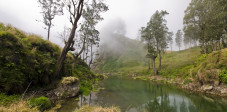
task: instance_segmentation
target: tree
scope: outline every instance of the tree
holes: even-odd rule
[[[42,12],[41,12],[43,15],[43,23],[48,27],[44,27],[45,30],[46,28],[48,33],[47,36],[47,40],[49,40],[50,36],[50,30],[53,25],[52,21],[55,17],[57,15],[62,15],[63,13],[63,3],[60,2],[60,0],[38,0],[38,2],[42,8]]]
[[[212,51],[219,50],[219,49],[227,47],[226,44],[226,39],[222,36],[227,30],[227,23],[226,25],[227,17],[227,1],[225,0],[192,0],[190,4],[186,10],[185,9],[184,24],[185,42],[190,44],[191,42],[195,42],[199,41],[201,48],[201,53],[208,53]]]
[[[173,34],[174,36],[173,32],[168,32],[167,37],[167,43],[169,43],[171,49],[171,53],[172,51],[173,39]]]
[[[153,14],[149,22],[148,22],[146,27],[142,27],[140,31],[141,33],[141,40],[144,41],[147,47],[148,53],[146,57],[151,58],[153,60],[154,74],[157,75],[157,71],[155,67],[155,60],[158,55],[159,57],[159,70],[161,70],[161,52],[163,52],[167,47],[167,41],[166,36],[167,38],[168,29],[166,25],[166,19],[165,21],[164,16],[168,14],[166,11],[156,11],[155,14]]]
[[[65,43],[63,44],[66,44],[69,36],[70,34],[71,29],[65,26],[63,31],[62,32],[58,34],[60,39],[63,40],[61,41]]]
[[[176,36],[175,40],[176,44],[179,48],[179,52],[180,50],[181,45],[182,47],[182,39],[183,41],[182,35],[183,35],[181,31],[182,30],[178,30],[176,34]]]
[[[79,1],[71,0],[65,0],[64,4],[67,6],[67,9],[70,15],[70,22],[72,25],[71,31],[67,42],[66,43],[62,51],[57,63],[57,67],[55,73],[56,77],[59,77],[61,72],[61,69],[63,65],[63,63],[68,52],[68,51],[73,50],[74,50],[74,43],[75,43],[74,39],[76,31],[76,30],[78,27],[78,22],[80,19],[82,15],[84,10],[84,5],[85,7],[85,9],[89,7],[92,7],[97,13],[96,17],[100,16],[99,14],[108,10],[108,7],[104,4],[102,0],[99,0],[98,2],[95,0],[93,0],[91,4],[90,5],[89,1],[84,4],[84,0],[77,0]],[[91,18],[91,20],[95,19],[96,18]]]
[[[93,62],[93,58],[94,52],[93,47],[95,44],[97,48],[99,45],[100,38],[99,37],[99,32],[95,27],[99,21],[103,20],[104,19],[100,16],[100,12],[103,12],[108,10],[108,7],[103,3],[97,3],[96,0],[93,0],[91,5],[86,7],[86,9],[84,9],[84,12],[82,16],[83,16],[84,20],[82,26],[81,24],[80,33],[81,39],[83,42],[83,46],[79,53],[76,55],[80,55],[82,52],[86,52],[86,61],[90,68]],[[89,53],[90,51],[90,55]],[[89,62],[88,60],[89,58]],[[94,8],[95,7],[97,8]]]

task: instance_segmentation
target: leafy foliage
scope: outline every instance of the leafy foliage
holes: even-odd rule
[[[192,0],[190,4],[186,10],[185,9],[184,24],[185,43],[187,43],[191,44],[192,42],[196,43],[198,40],[201,46],[201,52],[204,53],[210,53],[210,52],[219,50],[227,47],[226,43],[227,35],[227,27],[226,23],[227,13],[227,4],[226,0]]]
[[[219,74],[219,76],[222,82],[226,83],[227,85],[227,70],[222,70]]]
[[[31,107],[36,107],[41,111],[43,111],[51,107],[51,103],[49,99],[46,97],[42,96],[37,98],[35,97],[29,100],[29,102],[28,102]]]
[[[167,47],[167,41],[168,43],[166,36],[168,32],[168,29],[166,25],[166,21],[164,17],[166,15],[168,15],[168,12],[164,11],[156,11],[152,16],[149,22],[148,22],[146,27],[142,27],[140,32],[141,34],[141,40],[143,40],[146,45],[148,53],[146,56],[148,58],[152,59],[153,62],[154,74],[157,75],[157,71],[155,65],[155,61],[158,55],[159,57],[159,70],[161,70],[161,52],[165,50]],[[150,67],[149,68],[150,70]]]
[[[16,101],[20,98],[18,95],[11,95],[9,96],[3,93],[0,93],[0,105],[7,106],[8,106],[12,103]]]

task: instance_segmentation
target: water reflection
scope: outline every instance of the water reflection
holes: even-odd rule
[[[74,107],[72,111],[79,107],[83,104],[84,105],[88,104],[92,105],[111,106],[117,106],[121,108],[122,112],[227,112],[227,104],[226,100],[222,98],[223,99],[213,97],[203,96],[197,94],[193,94],[176,88],[173,86],[159,84],[153,83],[146,81],[135,80],[125,79],[113,78],[109,78],[102,83],[105,89],[101,91],[97,94],[92,94],[91,98],[90,100],[88,96],[83,102],[79,101],[76,105],[72,106],[73,103],[69,102],[68,104],[65,104],[61,110],[65,111],[64,107]],[[66,110],[69,112],[71,110]]]

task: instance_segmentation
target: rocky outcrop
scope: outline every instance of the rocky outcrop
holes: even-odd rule
[[[64,77],[56,89],[53,90],[55,95],[60,98],[64,98],[75,97],[78,93],[80,88],[79,87],[79,80],[77,78],[73,77]]]

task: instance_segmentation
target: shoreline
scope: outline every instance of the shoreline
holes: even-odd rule
[[[160,76],[148,76],[150,77],[144,76],[131,76],[131,78],[136,79],[142,80],[146,80],[154,82],[158,82],[170,84],[175,85],[183,89],[197,93],[199,93],[211,95],[222,97],[223,97],[227,98],[227,89],[226,85],[222,83],[218,84],[203,84],[203,85],[198,82],[194,81],[190,82],[187,82],[187,79],[184,80],[179,78],[171,79],[173,78],[167,78]]]

